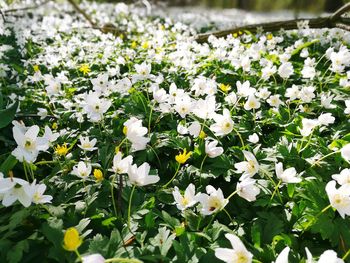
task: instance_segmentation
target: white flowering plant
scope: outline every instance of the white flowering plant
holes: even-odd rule
[[[193,39],[198,31],[191,23],[185,24],[160,15],[151,16],[142,8],[123,4],[79,3],[99,23],[113,23],[119,32],[106,33],[92,27],[68,3],[52,1],[29,11],[13,4],[4,9],[18,8],[18,15],[5,14],[6,23],[0,19],[0,255],[4,262],[325,262],[350,262],[350,33],[337,29],[309,29],[306,21],[299,30],[234,34],[223,38],[209,37],[208,43],[198,43]]]

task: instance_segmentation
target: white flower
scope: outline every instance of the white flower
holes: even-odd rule
[[[322,93],[321,96],[321,105],[327,109],[331,109],[336,108],[336,105],[332,104],[332,101],[334,97],[334,95],[330,95],[330,91],[329,93]],[[350,102],[349,105],[350,107]],[[350,114],[350,111],[349,112]]]
[[[36,183],[35,179],[34,181],[31,185],[27,184],[26,184],[23,186],[24,190],[31,199],[31,203],[32,202],[36,204],[51,203],[52,197],[53,196],[48,195],[44,195],[44,193],[46,189],[46,185],[44,184],[36,184]]]
[[[91,173],[92,168],[90,163],[86,163],[82,161],[79,161],[79,163],[73,167],[71,174],[75,175],[83,179],[86,179]]]
[[[234,166],[237,170],[237,173],[243,173],[241,179],[240,177],[240,181],[242,181],[247,177],[251,177],[255,175],[258,172],[259,168],[259,164],[256,159],[254,155],[250,152],[243,150],[243,153],[246,160],[235,164]]]
[[[83,256],[82,259],[82,263],[104,263],[105,261],[104,257],[100,254],[90,254],[92,255]]]
[[[301,135],[305,137],[310,135],[312,133],[313,129],[319,125],[319,122],[320,121],[311,119],[303,118],[302,121],[302,127],[304,128],[300,129],[300,131]]]
[[[305,87],[302,87],[301,92],[300,90],[299,96],[302,101],[306,103],[310,103],[315,96],[314,91],[315,91],[315,87],[309,86]]]
[[[42,120],[46,118],[48,114],[47,110],[44,108],[38,108],[38,112],[37,115],[40,116],[40,120]]]
[[[172,193],[176,203],[177,208],[182,211],[194,205],[198,202],[196,199],[195,191],[195,187],[193,184],[189,184],[185,191],[184,195],[181,195],[181,194],[177,186],[176,185]]]
[[[114,156],[113,161],[113,165],[112,169],[109,170],[112,171],[117,174],[120,174],[127,173],[129,168],[132,164],[133,160],[133,157],[130,155],[124,158],[122,158],[122,154],[119,150],[118,153]]]
[[[137,73],[133,77],[133,82],[135,82],[139,80],[143,80],[147,79],[151,77],[151,64],[146,64],[148,63],[144,62],[141,64],[135,64],[135,69]]]
[[[344,111],[345,114],[350,114],[350,100],[346,100],[345,102],[346,108]]]
[[[284,248],[278,256],[275,262],[276,263],[288,263],[289,261],[288,262],[288,257],[290,250],[290,249],[291,248],[288,247]]]
[[[213,186],[209,185],[206,188],[206,190],[207,194],[203,193],[200,193],[196,199],[201,203],[201,213],[204,215],[210,215],[222,209],[227,205],[228,201],[228,200],[224,198],[222,190],[219,187],[217,191]]]
[[[99,98],[99,94],[95,92],[91,92],[85,95],[85,101],[83,104],[83,109],[84,111],[87,115],[91,122],[96,122],[100,121],[103,117],[103,114],[109,109],[111,105],[111,101],[110,101],[106,99]]]
[[[185,118],[187,114],[191,113],[192,110],[194,105],[191,98],[187,95],[185,95],[181,97],[176,99],[175,102],[174,108],[177,113],[183,118]]]
[[[255,133],[251,135],[249,135],[248,140],[250,142],[255,144],[259,142],[259,136]]]
[[[223,248],[219,248],[215,249],[215,256],[221,260],[227,263],[251,263],[252,261],[253,256],[246,248],[242,242],[236,235],[232,234],[225,234],[225,237],[230,241],[232,248],[233,249]]]
[[[335,251],[331,250],[327,250],[325,251],[324,251],[317,262],[317,263],[343,263],[345,262],[341,259],[337,257],[337,253]],[[307,258],[306,263],[316,263],[316,261],[313,260],[313,257],[311,253],[307,247],[305,247]]]
[[[278,73],[283,79],[287,79],[288,78],[294,73],[294,69],[293,68],[292,63],[288,62],[283,62],[285,63],[282,63],[278,69]]]
[[[217,136],[221,136],[229,134],[233,129],[233,125],[234,123],[231,117],[230,111],[228,109],[224,109],[223,111],[223,115],[218,115],[220,114],[215,115],[214,118],[215,123],[210,126],[210,128],[214,133]]]
[[[132,151],[137,151],[145,149],[147,144],[150,140],[149,138],[143,137],[143,136],[147,134],[148,130],[144,127],[142,125],[142,120],[140,120],[132,116],[129,120],[124,123],[125,131],[127,139],[132,143],[131,147]]]
[[[56,133],[52,132],[52,130],[47,126],[45,126],[43,138],[49,142],[50,143],[51,143],[57,140],[57,139],[60,135],[61,134],[54,132]]]
[[[211,141],[211,143],[208,139],[205,143],[205,151],[208,156],[208,157],[213,158],[220,156],[224,151],[225,150],[221,147],[216,147],[218,143],[218,141],[216,140]]]
[[[253,95],[250,95],[248,98],[248,99],[244,105],[244,109],[247,110],[256,109],[260,108],[261,104],[257,98]]]
[[[28,182],[22,179],[18,178],[0,178],[0,198],[2,195],[2,204],[6,207],[10,206],[18,200],[24,207],[29,207],[32,201],[32,196],[30,191],[28,191],[28,188],[24,188],[24,186],[29,186]]]
[[[249,81],[245,81],[243,84],[239,81],[236,82],[237,90],[237,95],[241,97],[247,97],[253,95],[256,91],[256,89],[250,87],[250,83]]]
[[[350,143],[342,147],[341,151],[341,155],[348,163],[350,160]]]
[[[255,185],[256,182],[257,181],[251,178],[246,178],[242,181],[237,183],[236,190],[238,195],[246,200],[250,202],[256,200],[256,196],[260,193],[260,189]]]
[[[282,182],[287,183],[298,183],[302,181],[301,178],[297,177],[297,173],[294,167],[287,168],[286,170],[283,170],[283,164],[280,162],[275,165],[275,171],[277,176]]]
[[[292,101],[298,98],[299,98],[300,94],[300,92],[299,87],[293,84],[291,88],[287,88],[285,96],[286,97],[290,99]]]
[[[328,126],[329,124],[333,124],[335,122],[335,118],[333,117],[331,113],[324,113],[326,114],[322,114],[318,117],[318,121],[320,125],[323,125]]]
[[[40,151],[45,151],[49,148],[48,140],[42,137],[38,137],[39,129],[38,125],[34,125],[28,128],[24,127],[22,128],[16,125],[13,128],[13,135],[15,140],[18,145],[16,149],[12,151],[12,155],[13,155],[21,162],[25,161],[31,163],[35,161]]]
[[[350,184],[350,169],[346,168],[347,169],[343,169],[340,173],[341,174],[336,174],[332,175],[332,178],[337,181],[338,184],[342,185],[346,184]]]
[[[137,186],[143,186],[156,183],[160,180],[159,176],[153,175],[149,175],[150,167],[149,163],[144,162],[146,163],[144,163],[138,167],[137,166],[136,164],[129,166],[128,173],[130,183]]]
[[[230,105],[234,105],[237,101],[237,97],[236,93],[232,92],[228,94],[225,98],[225,102],[226,102]]]
[[[95,138],[90,141],[89,138],[90,137],[82,137],[82,136],[78,139],[80,139],[80,145],[77,146],[85,151],[93,151],[97,149],[97,147],[94,147],[97,141],[97,139]]]
[[[90,80],[93,86],[93,90],[99,93],[103,93],[107,90],[108,86],[108,74],[106,73],[102,73],[97,76],[97,78],[94,78]]]
[[[271,104],[270,105],[270,106],[278,108],[282,103],[283,105],[283,103],[280,99],[280,95],[275,95],[271,96],[268,100],[267,98],[267,103]]]
[[[195,137],[195,138],[199,136],[201,129],[201,125],[198,121],[194,121],[194,123],[193,121],[189,127],[188,126],[188,131],[191,136]]]
[[[341,186],[340,188],[336,189],[336,181],[332,180],[332,181],[328,182],[326,186],[326,190],[331,206],[335,208],[338,211],[342,218],[345,218],[345,215],[350,215],[350,184],[346,184]]]

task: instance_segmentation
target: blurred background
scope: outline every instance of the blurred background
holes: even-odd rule
[[[337,9],[345,3],[350,1],[350,0],[147,0],[150,2],[162,5],[165,4],[168,6],[199,6],[209,8],[235,8],[252,11],[263,11],[261,12],[284,10],[288,10],[296,12],[308,12],[315,13],[332,12]],[[97,0],[103,2],[122,2],[129,3],[136,2],[133,0],[124,1],[110,0]]]

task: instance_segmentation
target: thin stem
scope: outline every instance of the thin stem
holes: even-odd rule
[[[24,160],[23,165],[25,176],[27,181],[29,182],[29,179],[26,166],[26,162]]]
[[[278,184],[276,185],[273,193],[270,199],[270,203],[272,201],[275,195],[278,190],[278,189],[282,182],[282,180],[279,180]]]
[[[309,222],[303,230],[302,233],[304,233],[312,224],[316,222],[318,218],[330,208],[333,206],[329,205],[328,206],[321,210],[321,212],[320,212],[314,217]]]
[[[179,171],[181,165],[179,164],[181,163],[178,163],[178,167],[177,167],[176,171],[171,179],[164,185],[163,186],[162,188],[166,188],[175,178]]]
[[[200,168],[200,181],[201,183],[201,179],[202,169],[205,161],[208,156],[207,154],[206,154],[201,163]]]
[[[133,259],[121,258],[109,258],[111,259],[107,259],[103,262],[107,263],[114,262],[118,262],[133,263],[139,263],[143,262],[137,259]]]
[[[232,218],[228,212],[224,207],[223,210],[229,218],[232,224],[234,223],[233,219]]]
[[[350,248],[342,258],[342,260],[344,260],[345,261],[350,254]]]
[[[74,251],[78,258],[80,262],[83,262],[82,258],[78,250],[77,249],[75,250]]]
[[[238,191],[237,189],[236,191],[232,192],[226,199],[228,200],[235,195]]]
[[[234,132],[236,133],[240,140],[242,147],[245,148],[245,145],[242,137],[238,131],[238,130],[233,127],[232,127]]]
[[[148,135],[150,135],[151,129],[151,124],[153,109],[154,111],[155,102],[151,105],[150,114],[149,112],[148,127]]]
[[[111,184],[111,191],[112,203],[115,215],[116,217],[117,215],[117,211],[115,199],[114,192],[114,184],[116,176],[116,174],[114,175],[113,176]]]
[[[132,188],[129,199],[128,210],[128,220],[127,222],[129,230],[130,228],[131,212],[131,207],[132,199],[136,186],[135,184]]]
[[[310,166],[312,167],[318,164],[323,160],[330,156],[341,152],[340,150],[338,151],[332,152],[324,156],[318,160],[313,164]]]

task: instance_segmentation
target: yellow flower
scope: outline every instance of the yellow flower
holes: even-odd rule
[[[33,65],[33,69],[35,73],[36,72],[40,71],[39,66],[37,65]]]
[[[268,34],[267,36],[267,40],[271,40],[273,37],[273,35],[272,34]]]
[[[79,69],[79,71],[83,73],[84,75],[88,74],[91,70],[88,64],[82,64]]]
[[[231,86],[227,84],[227,85],[221,83],[220,85],[219,83],[219,88],[224,92],[226,93],[231,90]]]
[[[103,174],[101,170],[99,169],[94,169],[93,174],[93,175],[98,182],[103,180]]]
[[[52,125],[52,129],[56,130],[58,127],[57,123],[55,121]]]
[[[137,47],[137,42],[135,41],[134,40],[131,44],[131,48],[134,49]]]
[[[57,147],[55,149],[55,153],[60,156],[65,156],[68,152],[67,144],[65,142],[64,144],[60,146],[61,145],[57,145]]]
[[[63,247],[65,250],[72,251],[76,251],[82,243],[82,238],[80,237],[78,232],[76,228],[72,227],[65,231],[63,243]]]
[[[175,159],[179,164],[183,164],[189,159],[192,154],[192,152],[191,151],[187,153],[187,149],[185,149],[184,148],[183,153],[181,153],[177,155],[176,155]]]
[[[149,43],[150,42],[147,41],[143,42],[141,46],[143,49],[147,49],[149,47]]]
[[[199,136],[200,139],[204,139],[207,135],[203,130],[201,130]]]

